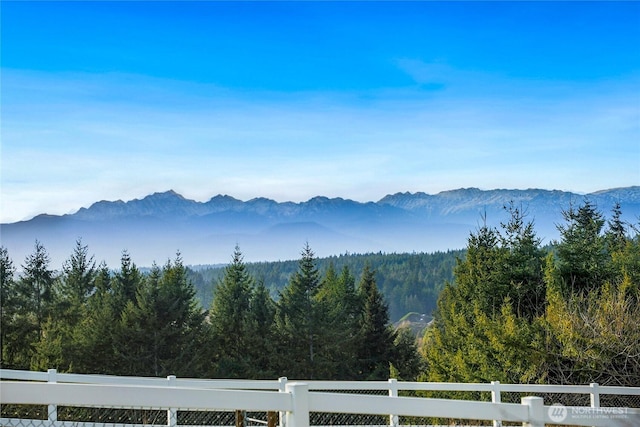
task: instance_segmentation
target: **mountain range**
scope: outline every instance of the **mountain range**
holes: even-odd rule
[[[484,222],[495,227],[509,218],[503,206],[513,203],[527,212],[527,219],[534,221],[537,234],[545,243],[559,237],[557,225],[563,223],[562,212],[572,206],[578,206],[588,199],[607,217],[616,201],[621,204],[624,220],[637,224],[640,217],[640,185],[600,191],[584,195],[564,191],[535,189],[519,190],[484,190],[470,188],[447,191],[432,195],[424,193],[399,193],[388,195],[376,202],[360,202],[339,198],[315,197],[305,202],[278,202],[265,198],[242,201],[227,195],[218,195],[205,202],[190,200],[173,191],[153,194],[129,201],[99,201],[72,214],[58,216],[43,214],[30,220],[0,225],[1,244],[7,248],[14,263],[19,266],[27,255],[32,254],[36,239],[42,243],[51,257],[52,268],[59,269],[72,252],[76,240],[81,239],[98,262],[105,260],[110,267],[118,268],[122,251],[127,250],[137,265],[162,264],[180,251],[186,264],[214,264],[230,261],[235,245],[239,246],[247,261],[267,261],[297,259],[307,241],[318,257],[348,253],[385,252],[431,252],[465,247],[468,236]]]

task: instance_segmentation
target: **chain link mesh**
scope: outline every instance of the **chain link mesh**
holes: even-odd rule
[[[382,414],[378,415],[366,414],[325,413],[310,412],[310,425],[315,426],[340,426],[344,425],[357,426],[389,426],[389,415]],[[335,393],[366,395],[374,395],[387,396],[389,391],[380,389],[382,390],[310,390],[314,392]]]
[[[79,407],[36,405],[2,405],[0,409],[0,416],[3,420],[0,427],[44,427],[48,425],[48,420],[56,420],[60,422],[71,422],[81,424],[112,424],[120,426],[127,425],[167,426],[169,422],[169,410],[165,408],[111,408]],[[267,425],[268,413],[264,411],[208,411],[182,410],[176,409],[177,425],[182,426],[205,426],[209,427],[224,426],[243,426],[250,427]],[[239,425],[237,418],[240,412],[242,419]]]

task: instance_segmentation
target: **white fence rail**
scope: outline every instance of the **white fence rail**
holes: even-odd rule
[[[521,423],[526,426],[541,427],[546,424],[589,426],[640,426],[640,409],[627,407],[600,407],[600,396],[607,395],[640,396],[640,387],[605,387],[594,384],[583,386],[524,385],[492,383],[488,384],[429,383],[387,381],[358,382],[316,381],[288,381],[285,377],[275,381],[179,379],[173,376],[165,378],[122,377],[99,375],[61,374],[55,371],[39,372],[0,370],[0,404],[5,405],[44,405],[48,408],[47,419],[38,420],[4,415],[0,420],[1,427],[116,427],[147,425],[160,425],[174,427],[178,425],[177,411],[231,411],[239,409],[250,411],[279,411],[281,427],[309,427],[311,413],[357,414],[386,415],[391,426],[398,426],[400,417],[432,417],[473,420],[492,420],[494,425],[509,422]],[[58,407],[155,409],[166,413],[162,420],[139,424],[119,424],[80,420],[71,422],[58,420]],[[506,403],[501,401],[502,393],[564,393],[589,395],[590,406],[545,406],[541,397],[523,397],[520,403]],[[491,402],[398,396],[401,391],[458,391],[491,393]],[[383,391],[386,395],[362,395],[358,391]]]

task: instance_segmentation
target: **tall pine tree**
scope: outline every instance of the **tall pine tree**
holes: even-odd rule
[[[375,272],[366,264],[359,285],[359,291],[364,301],[363,315],[360,331],[360,344],[358,353],[358,359],[360,366],[358,374],[361,380],[383,380],[389,378],[390,363],[393,357],[395,334],[389,323],[388,307],[377,287]]]
[[[17,283],[14,279],[15,269],[13,262],[10,258],[7,248],[0,246],[0,367],[5,368],[16,368],[16,359],[19,359],[18,346],[16,345],[21,338],[18,334],[19,325],[17,317],[20,306],[16,287]]]
[[[224,275],[215,289],[213,302],[209,314],[215,347],[215,353],[214,360],[218,362],[217,376],[224,378],[243,378],[252,367],[248,355],[250,351],[251,323],[251,304],[254,279],[249,274],[244,263],[242,253],[237,245],[231,262],[225,269]]]
[[[320,283],[319,273],[317,269],[315,256],[308,243],[307,243],[302,251],[298,269],[292,276],[288,284],[281,292],[277,307],[276,322],[279,339],[282,364],[279,369],[280,374],[290,377],[310,379],[316,379],[316,356],[318,341],[318,335],[322,332],[320,326],[320,313],[317,305],[314,300]]]

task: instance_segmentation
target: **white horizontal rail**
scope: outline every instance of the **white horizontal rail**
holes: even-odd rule
[[[104,384],[119,385],[130,385],[163,386],[169,385],[169,380],[165,378],[151,377],[121,376],[90,374],[56,373],[54,369],[47,372],[37,372],[17,370],[0,369],[0,378],[4,380],[41,381],[45,382],[53,380],[58,383]],[[210,389],[234,389],[257,390],[278,390],[279,386],[278,380],[222,380],[200,379],[187,379],[175,378],[175,383],[170,384],[179,387]]]
[[[0,378],[6,380],[41,381],[53,381],[59,383],[103,384],[122,385],[170,386],[204,389],[270,390],[283,390],[282,382],[278,380],[233,380],[189,379],[175,378],[173,384],[167,378],[147,377],[130,377],[106,375],[62,373],[56,373],[54,369],[46,372],[0,369]],[[474,392],[497,392],[585,394],[593,394],[594,388],[589,385],[570,385],[466,383],[426,382],[399,382],[394,382],[393,389],[400,391],[451,391]],[[387,391],[391,388],[389,381],[314,381],[298,380],[307,384],[310,390],[373,391]],[[596,391],[601,395],[640,395],[640,387],[598,386]],[[298,382],[284,378],[284,382]]]
[[[498,385],[501,392],[539,393],[556,393],[579,394],[589,394],[593,392],[593,388],[589,385],[555,385],[533,384],[502,384]],[[598,393],[603,394],[628,395],[640,395],[640,387],[598,386]]]
[[[30,404],[117,408],[138,408],[180,410],[225,410],[278,411],[286,413],[287,427],[308,427],[310,412],[346,413],[379,415],[388,414],[408,416],[524,422],[537,427],[546,422],[550,424],[559,422],[551,418],[550,408],[544,406],[541,398],[524,398],[522,404],[400,397],[362,395],[325,392],[309,392],[309,385],[302,383],[287,383],[285,392],[213,389],[136,385],[89,384],[0,381],[0,395],[3,404]],[[565,407],[566,415],[560,424],[587,426],[640,426],[640,409],[619,408],[622,414],[613,414],[611,408]],[[121,427],[121,424],[75,422],[71,425],[51,419],[47,421],[38,420],[39,426],[48,427],[68,427],[84,425],[88,427]],[[25,420],[1,419],[0,424],[8,427],[24,425]]]
[[[431,399],[404,397],[372,396],[360,395],[348,395],[347,399],[344,394],[328,393],[316,393],[309,393],[309,410],[316,412],[344,413],[361,414],[387,414],[391,413],[403,416],[456,418],[513,421],[524,421],[528,419],[528,409],[525,405],[508,403],[496,404],[489,402],[465,401],[441,399]]]
[[[12,382],[0,381],[0,394],[3,404],[33,404],[71,406],[135,408],[173,408],[199,410],[234,410],[240,407],[247,410],[264,411],[292,411],[291,394],[263,391],[200,389],[172,387],[159,387],[120,385],[38,383],[34,382]]]

